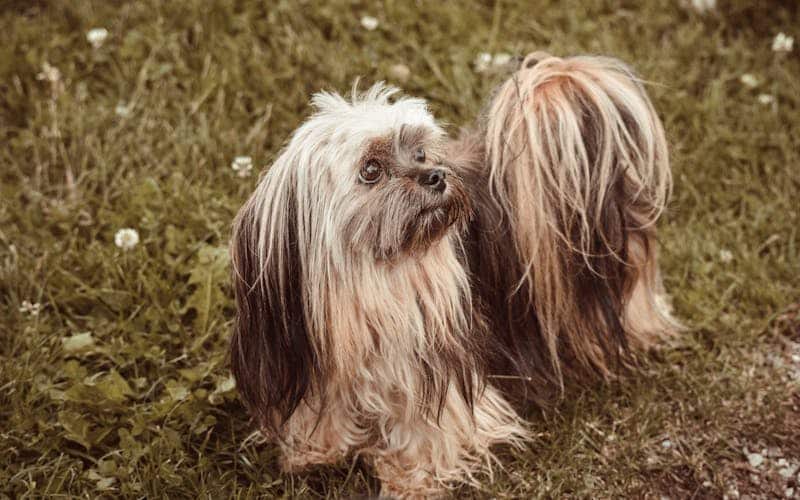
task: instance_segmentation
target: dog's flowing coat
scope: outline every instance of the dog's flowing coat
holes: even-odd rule
[[[421,496],[438,492],[446,482],[464,480],[492,462],[491,445],[498,442],[518,443],[527,433],[513,409],[483,375],[482,345],[487,334],[483,319],[472,309],[468,274],[462,261],[459,229],[467,222],[470,205],[461,181],[440,161],[443,133],[420,99],[401,98],[390,104],[393,89],[377,85],[361,97],[354,92],[352,103],[332,94],[317,94],[313,102],[317,110],[295,133],[236,218],[232,247],[238,316],[232,343],[232,367],[242,398],[264,431],[281,442],[284,469],[295,470],[310,464],[335,462],[351,454],[360,454],[374,465],[385,494]],[[378,167],[379,180],[363,179]]]
[[[449,482],[468,481],[494,461],[490,448],[495,443],[519,444],[528,434],[507,398],[548,403],[566,382],[608,376],[634,362],[636,352],[676,328],[661,302],[661,285],[656,259],[655,222],[663,210],[671,187],[666,142],[660,122],[640,82],[625,65],[613,59],[589,57],[560,59],[533,53],[499,90],[476,128],[449,144],[420,99],[388,100],[395,90],[378,85],[349,102],[334,94],[318,94],[313,101],[318,110],[297,130],[237,217],[232,245],[238,317],[232,344],[232,367],[243,399],[264,432],[280,442],[287,471],[359,454],[373,464],[387,494],[408,497],[435,495]]]
[[[605,57],[577,57],[562,59],[535,52],[525,59],[520,69],[500,87],[479,125],[450,145],[448,156],[465,179],[476,209],[469,236],[469,261],[474,275],[473,290],[491,322],[495,346],[489,372],[510,381],[505,387],[523,390],[514,392],[542,404],[548,404],[566,380],[578,381],[593,377],[607,378],[615,369],[632,365],[638,351],[677,328],[664,307],[656,258],[655,223],[665,206],[671,187],[667,145],[661,123],[639,80],[624,63]]]

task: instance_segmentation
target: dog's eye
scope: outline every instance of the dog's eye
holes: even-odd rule
[[[368,160],[362,167],[359,173],[359,179],[362,183],[369,184],[373,184],[379,180],[382,174],[382,169],[380,163],[374,160]]]
[[[419,163],[424,163],[426,159],[426,154],[423,148],[419,147],[414,153],[413,160]]]

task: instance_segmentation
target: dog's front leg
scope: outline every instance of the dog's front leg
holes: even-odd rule
[[[466,483],[476,484],[476,475],[486,475],[491,478],[491,464],[497,460],[491,450],[492,445],[500,444],[521,447],[530,435],[525,425],[505,398],[493,386],[487,386],[477,398],[471,409],[454,390],[449,391],[446,404],[439,418],[416,414],[409,421],[395,420],[387,432],[382,448],[371,453],[376,474],[381,481],[381,496],[400,499],[433,498],[443,496],[450,486]]]
[[[467,440],[461,431],[466,427],[471,427],[471,414],[460,415],[464,418],[459,423],[454,417],[451,407],[447,407],[438,423],[433,416],[415,415],[408,421],[396,420],[386,430],[385,437],[379,448],[370,454],[376,475],[381,481],[381,498],[416,499],[441,497],[445,493],[448,482],[465,480],[464,474],[471,471],[473,463]]]
[[[334,464],[344,459],[350,450],[346,437],[341,431],[345,415],[341,415],[335,408],[328,408],[321,415],[306,404],[302,404],[287,423],[286,432],[284,438],[280,444],[282,455],[280,464],[283,471],[287,473],[297,473],[315,465],[321,465]]]
[[[436,480],[429,454],[416,446],[410,446],[405,449],[396,449],[382,453],[372,459],[376,475],[381,482],[380,498],[393,499],[414,499],[437,498],[443,496],[443,485]]]

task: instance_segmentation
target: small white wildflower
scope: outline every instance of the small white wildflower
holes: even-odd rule
[[[746,456],[751,467],[756,468],[760,467],[764,461],[764,455],[757,453],[751,453]]]
[[[239,177],[248,177],[251,173],[253,166],[252,158],[248,156],[236,156],[231,164],[231,168],[236,172]]]
[[[122,118],[126,118],[130,116],[132,108],[132,106],[128,105],[123,102],[119,102],[115,108],[115,114]]]
[[[130,228],[124,228],[117,231],[115,235],[115,242],[116,246],[124,250],[129,250],[133,248],[138,244],[139,240],[139,236],[138,232],[134,229]]]
[[[759,84],[758,80],[753,74],[747,73],[740,76],[740,82],[744,85],[748,87],[753,88],[757,87]]]
[[[485,52],[480,52],[477,56],[474,62],[476,72],[484,72],[488,70],[493,60],[492,54]]]
[[[731,263],[733,259],[733,255],[732,252],[726,249],[720,250],[719,257],[719,258],[722,263],[725,264]]]
[[[791,52],[793,48],[793,44],[794,40],[793,37],[788,36],[781,32],[774,37],[772,45],[772,50],[776,52]]]
[[[42,65],[42,71],[37,74],[37,79],[46,81],[50,84],[51,94],[54,99],[56,97],[64,91],[64,84],[61,78],[61,71],[56,67],[51,65],[45,60]]]
[[[404,64],[393,64],[389,69],[389,76],[393,79],[399,82],[403,83],[407,82],[410,77],[411,72],[408,66]]]
[[[769,105],[774,103],[775,99],[773,95],[767,94],[759,94],[757,98],[758,102],[763,105]]]
[[[42,65],[42,71],[37,74],[37,80],[45,80],[53,84],[58,83],[61,79],[61,74],[59,69],[49,64],[46,60]]]
[[[366,30],[371,31],[375,30],[379,26],[379,22],[377,18],[370,16],[363,16],[361,19],[361,24]]]
[[[499,67],[504,66],[510,62],[512,58],[511,54],[505,53],[498,53],[493,56],[492,61],[493,66]]]
[[[491,68],[499,68],[505,66],[511,62],[512,58],[511,54],[503,52],[493,54],[486,52],[481,52],[476,57],[474,62],[475,70],[480,73],[488,71]]]
[[[669,449],[672,447],[672,443],[669,439],[665,439],[667,440],[662,441],[661,446],[665,449]]]
[[[19,312],[23,314],[27,314],[33,317],[38,316],[41,311],[42,305],[37,302],[33,303],[27,300],[24,300],[19,308]]]
[[[709,11],[713,11],[716,7],[716,0],[691,0],[691,4],[694,9],[699,12],[702,13]]]
[[[108,31],[104,28],[95,28],[90,30],[86,34],[86,38],[89,43],[96,49],[102,46],[108,36]]]

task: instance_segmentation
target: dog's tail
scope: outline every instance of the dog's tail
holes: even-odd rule
[[[655,223],[664,210],[672,186],[664,129],[639,79],[621,61],[598,57],[557,58],[535,53],[526,58],[521,68],[500,88],[491,103],[486,123],[486,149],[492,195],[507,220],[521,271],[513,296],[527,300],[539,323],[538,343],[543,341],[557,379],[563,381],[562,370],[608,376],[614,363],[629,364],[632,348],[641,348],[674,330],[676,324],[664,306],[656,258]]]

